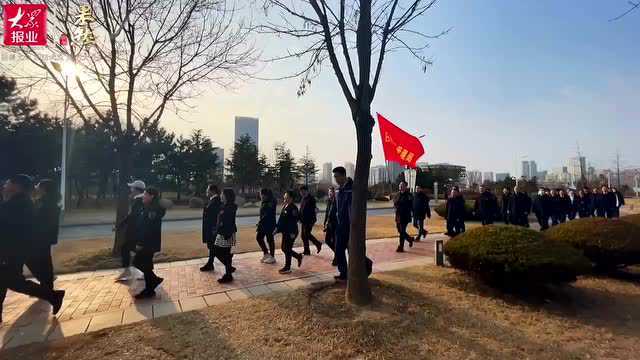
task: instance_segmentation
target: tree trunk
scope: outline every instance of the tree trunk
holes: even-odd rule
[[[131,157],[132,143],[125,135],[118,147],[116,156],[117,158],[118,181],[117,188],[118,190],[117,197],[116,224],[119,224],[127,216],[129,209],[129,190],[127,184],[130,180],[130,176],[132,168]],[[120,254],[120,251],[126,239],[126,233],[124,228],[120,228],[116,233],[113,250],[114,256]]]
[[[367,207],[367,195],[371,155],[373,120],[368,109],[359,109],[356,120],[357,146],[357,154],[352,197],[351,222],[350,229],[349,252],[348,282],[346,295],[349,302],[358,305],[367,305],[373,300],[369,286],[366,264],[366,229]]]

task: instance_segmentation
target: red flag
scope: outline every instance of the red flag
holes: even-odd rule
[[[425,152],[420,140],[416,137],[406,132],[395,125],[378,113],[377,115],[381,136],[386,161],[393,161],[411,168],[416,168],[416,162]]]

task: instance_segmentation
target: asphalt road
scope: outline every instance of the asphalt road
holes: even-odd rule
[[[59,241],[66,241],[108,237],[113,236],[112,225],[79,225],[75,226],[66,226],[60,228]],[[163,232],[184,232],[198,230],[201,228],[201,220],[169,220],[163,222]],[[258,220],[258,216],[252,216],[248,217],[238,217],[236,221],[237,226],[252,226],[256,224]],[[373,209],[368,211],[368,215],[384,215],[393,213],[393,209]],[[324,213],[319,213],[319,222],[323,221]]]

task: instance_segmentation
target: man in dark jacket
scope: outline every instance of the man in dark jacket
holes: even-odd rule
[[[117,230],[124,228],[125,230],[125,241],[121,248],[121,255],[122,265],[124,269],[123,273],[115,281],[126,282],[133,276],[130,268],[131,262],[131,252],[135,249],[137,238],[136,230],[137,216],[142,213],[143,207],[142,199],[146,186],[140,179],[128,184],[130,191],[130,210],[126,217],[116,226]]]
[[[256,239],[263,253],[262,263],[273,264],[276,262],[275,255],[275,249],[274,232],[276,228],[276,212],[277,202],[271,190],[263,187],[260,192],[261,202],[258,223],[256,227]],[[267,241],[265,245],[265,237]]]
[[[550,205],[550,213],[552,222],[552,226],[556,226],[561,222],[560,220],[563,213],[563,201],[560,197],[559,193],[559,189],[551,189]]]
[[[528,217],[531,210],[532,203],[531,199],[528,194],[521,189],[517,185],[514,189],[515,194],[511,202],[510,213],[511,211],[511,224],[519,226],[529,227],[529,222]]]
[[[208,261],[200,270],[204,272],[214,271],[215,247],[216,228],[218,216],[221,208],[220,191],[216,185],[210,184],[207,188],[207,193],[209,200],[203,211],[202,232],[202,242],[207,246],[209,253]]]
[[[336,252],[337,264],[339,275],[335,276],[336,280],[345,281],[348,275],[348,264],[346,254],[348,248],[350,233],[351,211],[353,184],[353,180],[346,175],[346,169],[340,166],[333,169],[334,178],[339,187],[336,198],[336,216],[337,220],[336,239]],[[366,256],[365,258],[367,273],[371,275],[373,262]]]
[[[591,191],[589,187],[585,186],[584,188],[583,186],[583,200],[584,204],[582,208],[583,208],[583,214],[579,214],[581,218],[586,217],[593,217],[595,214],[595,204],[594,195]]]
[[[302,198],[300,205],[300,212],[299,210],[301,227],[301,236],[303,243],[305,256],[311,255],[310,248],[310,242],[314,244],[319,254],[321,250],[322,243],[316,239],[312,232],[314,226],[317,220],[316,205],[316,200],[314,196],[310,194],[308,187],[306,185],[302,185],[299,190]]]
[[[155,288],[162,283],[163,279],[157,276],[153,271],[153,255],[161,250],[161,234],[162,220],[166,211],[160,204],[160,196],[159,191],[151,187],[146,189],[142,197],[143,207],[135,217],[136,221],[136,252],[133,264],[137,268],[144,273],[145,289],[134,297],[137,299],[149,298],[155,296]]]
[[[399,192],[394,200],[396,228],[399,234],[399,245],[396,252],[404,252],[404,244],[405,240],[409,242],[409,246],[413,247],[413,240],[407,232],[407,227],[410,222],[411,224],[412,217],[413,197],[409,190],[405,181],[401,181],[399,185]]]
[[[505,187],[502,191],[501,206],[502,219],[506,225],[510,223],[510,201],[512,198],[511,190]]]
[[[454,186],[446,203],[447,217],[447,231],[446,235],[452,237],[464,232],[465,232],[465,201],[457,186]]]
[[[46,285],[37,284],[24,278],[22,271],[24,263],[33,248],[34,207],[30,195],[31,190],[33,186],[32,181],[27,175],[15,175],[6,181],[2,191],[4,202],[0,203],[0,229],[1,233],[0,240],[0,322],[2,322],[2,306],[8,289],[48,301],[52,306],[54,315],[58,313],[62,305],[65,292],[52,290]]]
[[[601,206],[604,208],[604,212],[607,218],[613,218],[619,215],[619,210],[617,206],[618,198],[607,186],[602,186],[601,190],[602,194],[602,202]]]
[[[413,205],[413,225],[418,229],[418,233],[414,241],[420,241],[422,237],[426,238],[428,232],[425,228],[424,223],[426,218],[431,218],[431,211],[429,203],[431,198],[426,194],[425,189],[418,185],[414,196]]]
[[[599,217],[603,217],[603,218],[607,216],[607,211],[609,206],[608,201],[606,194],[608,193],[608,189],[606,186],[602,186],[602,193],[598,189],[594,189],[593,204],[594,204],[595,216]]]
[[[540,188],[537,195],[534,198],[532,202],[532,209],[537,219],[540,226],[541,230],[546,230],[549,226],[549,218],[547,214],[547,210],[548,206],[547,204],[548,200],[544,189]]]
[[[578,211],[580,199],[577,196],[574,190],[570,190],[568,196],[569,200],[568,207],[568,211],[567,215],[569,220],[573,220],[576,218]]]
[[[498,213],[498,202],[496,196],[493,194],[488,186],[483,186],[482,191],[480,195],[476,200],[474,206],[474,210],[477,215],[481,218],[482,225],[486,225],[493,224],[496,216]]]
[[[619,218],[620,216],[620,208],[625,205],[624,197],[622,193],[617,190],[617,188],[613,187],[611,189],[611,193],[613,194],[612,201],[612,205],[614,205],[612,208],[612,215],[611,217],[615,218]]]

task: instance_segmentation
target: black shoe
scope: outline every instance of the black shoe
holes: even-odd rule
[[[151,288],[151,290],[154,290],[162,283],[164,279],[156,276],[157,277],[150,282]]]
[[[213,272],[214,270],[214,265],[210,263],[208,263],[206,264],[200,268],[200,271],[205,272]]]
[[[413,242],[414,244],[413,238],[409,237],[408,236],[407,240],[409,244],[410,249],[411,248],[413,247]]]
[[[233,279],[232,275],[228,274],[225,274],[222,278],[218,279],[218,282],[222,284],[225,283],[229,283],[233,281]]]
[[[332,261],[332,266],[334,266],[334,267],[338,265],[337,259],[334,258]]]
[[[347,276],[339,274],[340,275],[335,275],[334,278],[336,281],[347,281]]]
[[[301,267],[304,255],[300,255],[297,259],[298,263],[298,267]]]
[[[291,273],[291,269],[286,267],[284,267],[282,268],[278,271],[280,274],[287,274]]]
[[[397,254],[398,253],[402,253],[404,252],[404,248],[400,246],[396,249]]]
[[[54,295],[52,303],[51,301],[53,315],[57,315],[60,310],[62,306],[63,300],[65,296],[65,292],[64,290],[60,290],[58,291],[54,291],[53,293]],[[1,314],[0,316],[0,323],[1,321]]]
[[[235,273],[237,269],[235,267],[231,266],[231,273]]]
[[[138,300],[151,298],[155,297],[156,294],[154,290],[144,289],[143,291],[138,294],[133,297]]]
[[[320,253],[322,248],[322,243],[318,242],[316,245],[317,251],[317,253]]]

